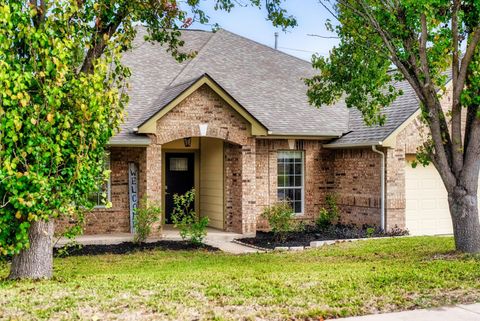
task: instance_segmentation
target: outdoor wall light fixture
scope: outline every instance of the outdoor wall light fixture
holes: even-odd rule
[[[191,147],[191,143],[192,139],[191,137],[187,137],[183,139],[184,145],[186,147]]]

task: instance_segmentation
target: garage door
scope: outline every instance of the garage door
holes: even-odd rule
[[[437,171],[433,165],[425,167],[420,165],[415,168],[411,168],[411,163],[407,162],[406,167],[406,226],[411,235],[426,235],[449,234],[453,233],[451,220],[448,205],[447,193],[445,189],[442,181]]]

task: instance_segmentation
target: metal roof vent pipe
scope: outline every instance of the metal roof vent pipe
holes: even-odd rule
[[[274,49],[277,50],[278,50],[278,39],[279,33],[277,32],[274,33],[275,38]]]

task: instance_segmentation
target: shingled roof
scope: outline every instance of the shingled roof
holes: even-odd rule
[[[391,105],[384,108],[382,112],[386,117],[386,121],[384,125],[366,126],[360,111],[353,108],[350,110],[349,125],[349,132],[337,139],[327,145],[327,147],[336,148],[361,146],[380,145],[400,126],[414,114],[419,110],[419,101],[414,91],[407,81],[397,82],[395,87],[402,90],[403,94],[394,101]]]
[[[124,56],[124,63],[130,67],[132,71],[129,103],[126,118],[120,132],[111,140],[111,144],[148,144],[149,138],[133,131],[150,118],[206,73],[268,130],[269,135],[300,136],[315,136],[323,138],[339,138],[331,142],[331,147],[358,145],[377,144],[389,135],[413,113],[419,108],[414,93],[406,82],[398,83],[405,93],[393,105],[385,109],[387,116],[387,122],[385,126],[368,127],[364,125],[360,113],[346,108],[343,102],[320,108],[315,108],[308,103],[306,94],[307,88],[302,79],[312,76],[315,72],[309,62],[294,57],[222,29],[214,33],[205,31],[191,30],[182,31],[182,37],[186,42],[183,50],[199,52],[194,59],[181,63],[176,62],[160,45],[144,41],[145,30],[139,27],[133,50]]]

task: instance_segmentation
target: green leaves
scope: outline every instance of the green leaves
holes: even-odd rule
[[[97,179],[103,172],[103,162],[106,144],[120,123],[126,101],[126,97],[117,94],[124,84],[123,80],[127,75],[126,68],[117,68],[112,72],[104,66],[119,64],[108,55],[93,61],[93,72],[88,74],[78,73],[78,53],[72,44],[85,44],[86,29],[90,29],[87,19],[82,21],[77,15],[78,22],[84,22],[71,27],[68,14],[74,1],[50,1],[49,5],[63,10],[52,10],[45,18],[42,24],[34,25],[31,20],[32,10],[20,1],[10,1],[0,9],[0,20],[6,22],[0,26],[0,59],[3,63],[0,69],[1,115],[0,122],[0,193],[1,197],[0,218],[0,253],[13,254],[28,246],[28,229],[31,222],[40,219],[46,220],[61,216],[82,216],[82,208],[91,206],[86,196],[100,184]],[[120,51],[112,43],[109,48],[111,53]],[[82,110],[76,106],[85,106]]]
[[[179,60],[191,58],[194,54],[181,51],[180,27],[187,26],[192,22],[176,1],[116,0],[112,1],[94,0],[44,0],[45,8],[35,2],[7,0],[0,3],[0,254],[14,254],[28,246],[28,229],[31,222],[69,216],[83,223],[83,213],[92,206],[88,199],[89,194],[104,183],[97,178],[104,177],[104,157],[108,141],[119,128],[128,99],[125,88],[131,71],[120,62],[122,53],[132,48],[132,42],[136,34],[135,24],[144,24],[149,32],[148,39],[162,44]],[[293,26],[296,22],[280,7],[284,0],[267,0],[265,4],[269,15],[274,24],[282,27]],[[186,5],[192,9],[194,17],[201,17],[202,23],[209,20],[199,6],[203,1],[189,0]],[[236,2],[228,0],[215,0],[216,9],[230,10]],[[251,4],[260,8],[260,1],[252,0]]]
[[[385,118],[381,113],[382,108],[393,102],[401,93],[391,85],[393,79],[398,76],[395,72],[390,72],[390,62],[385,56],[378,52],[371,52],[350,39],[341,41],[341,46],[332,50],[329,58],[314,56],[312,60],[313,66],[320,71],[318,75],[306,80],[309,89],[307,94],[311,103],[317,106],[330,105],[337,101],[344,96],[347,107],[355,107],[362,112],[365,122],[370,125],[384,123]]]
[[[332,50],[328,58],[314,56],[312,65],[319,70],[319,75],[306,81],[309,88],[308,96],[311,102],[317,106],[333,103],[343,97],[348,107],[358,108],[362,113],[367,124],[382,124],[384,119],[381,115],[382,108],[392,103],[401,93],[392,86],[395,81],[407,79],[412,86],[426,86],[430,78],[436,88],[444,88],[447,78],[445,71],[451,66],[453,50],[451,23],[452,13],[452,2],[445,0],[426,1],[403,0],[390,4],[386,2],[374,0],[365,0],[359,1],[341,0],[332,8],[339,22],[335,27],[331,22],[327,22],[328,27],[340,37],[340,45]],[[465,44],[472,19],[480,14],[479,5],[469,1],[462,1],[462,11],[459,15],[459,31],[460,45]],[[426,33],[426,46],[425,50],[426,64],[422,64],[422,32]],[[425,17],[425,30],[422,29],[421,16]],[[395,72],[390,71],[395,68]]]

